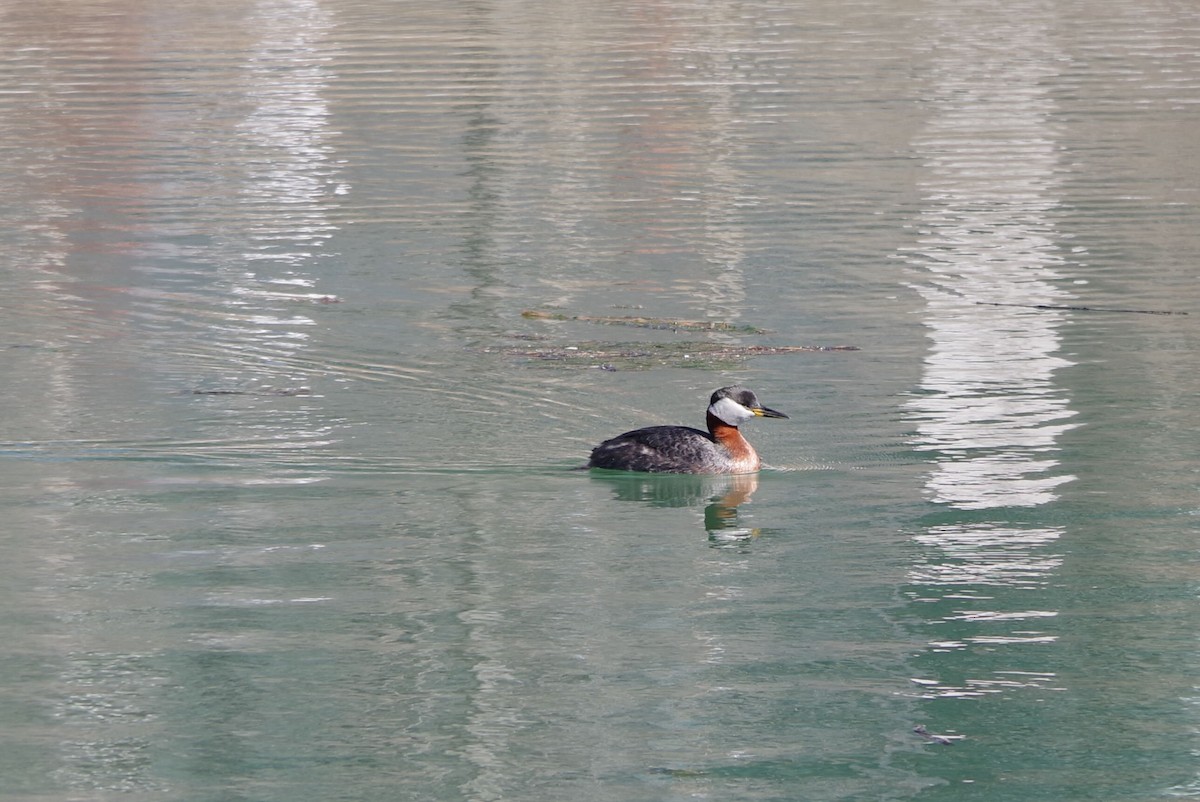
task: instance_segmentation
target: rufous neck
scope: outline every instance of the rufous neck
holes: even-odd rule
[[[760,464],[757,453],[747,440],[743,437],[738,428],[727,423],[709,413],[707,417],[708,429],[714,440],[728,452],[730,458],[748,470],[757,470]]]

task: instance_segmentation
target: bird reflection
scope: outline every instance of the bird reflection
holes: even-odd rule
[[[654,507],[689,507],[704,504],[704,527],[713,546],[723,546],[751,540],[759,536],[761,530],[744,526],[740,523],[738,507],[750,500],[758,485],[758,474],[712,475],[682,474],[659,474],[624,472],[601,473],[593,471],[592,478],[610,484],[616,498],[623,501],[642,502]]]

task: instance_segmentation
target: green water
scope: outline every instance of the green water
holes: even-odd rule
[[[66,6],[0,7],[0,343],[4,366],[0,406],[0,797],[17,800],[1014,800],[1137,800],[1197,796],[1198,485],[1196,285],[1200,26],[1195,12],[1167,3],[980,4],[447,4],[280,0],[178,8],[98,0]],[[576,471],[596,442],[638,425],[699,423],[711,390],[737,381],[791,419],[751,421],[745,431],[770,467],[755,477],[634,476]]]

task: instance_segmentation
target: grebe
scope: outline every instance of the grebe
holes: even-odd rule
[[[592,450],[588,467],[643,472],[701,474],[733,474],[752,473],[760,469],[762,463],[755,450],[739,431],[738,425],[755,417],[788,418],[785,414],[762,406],[753,391],[735,385],[716,390],[711,396],[707,414],[707,432],[685,426],[654,426],[631,431],[605,441]]]

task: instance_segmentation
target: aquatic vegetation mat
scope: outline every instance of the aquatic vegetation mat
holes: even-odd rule
[[[553,344],[539,337],[527,335],[523,344],[484,348],[485,352],[498,353],[531,361],[608,370],[634,370],[665,366],[709,368],[734,364],[752,357],[796,353],[857,351],[859,347],[851,345],[770,345],[694,340],[671,342],[620,342],[597,340],[578,341],[570,344]],[[640,316],[588,316],[538,310],[524,310],[521,317],[537,320],[580,322],[601,325],[613,325],[673,332],[708,332],[744,335],[767,333],[766,329],[751,325],[737,325],[716,321],[698,321]]]

